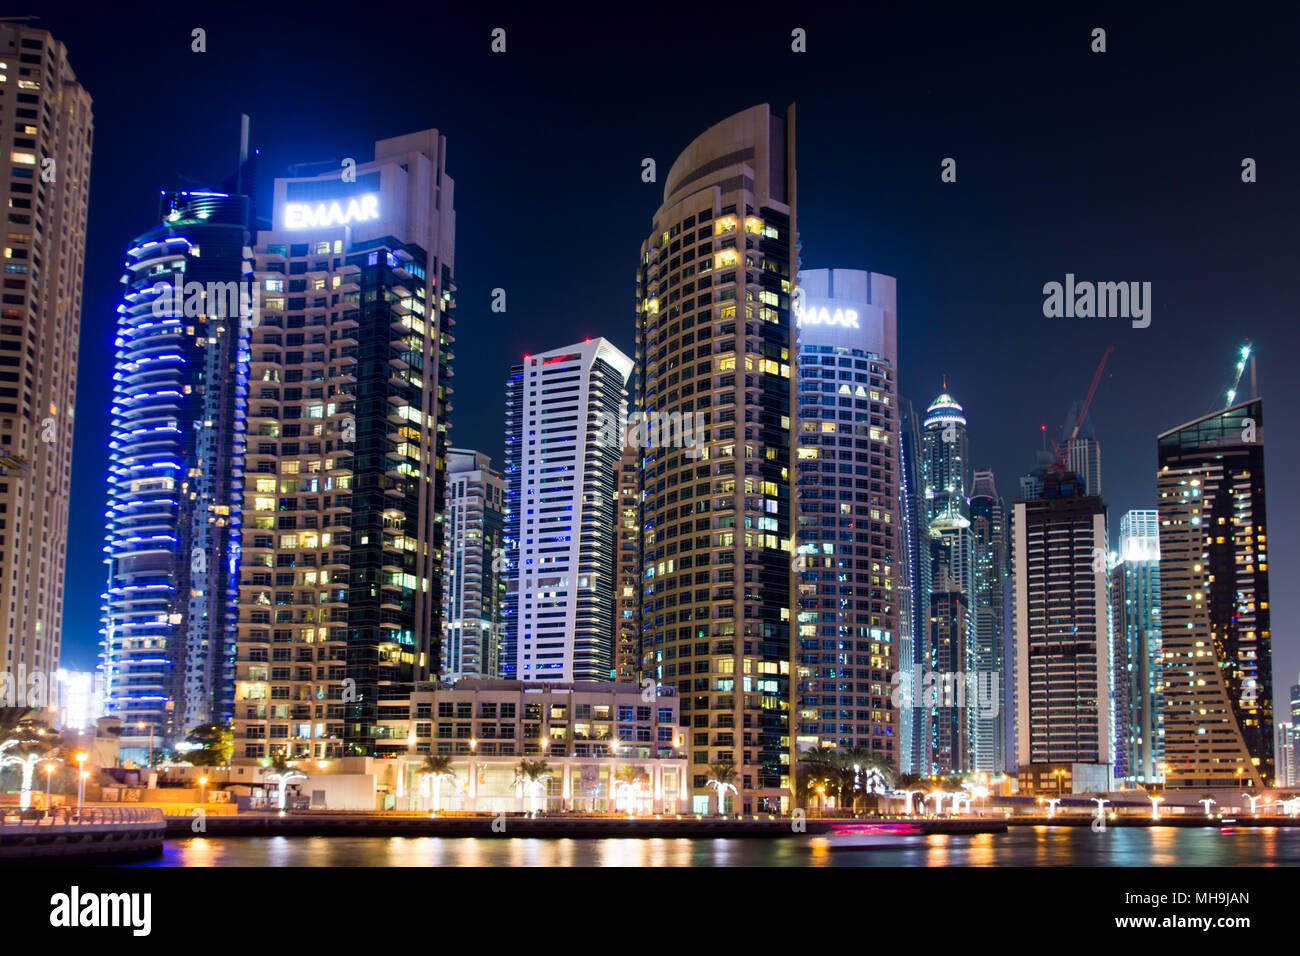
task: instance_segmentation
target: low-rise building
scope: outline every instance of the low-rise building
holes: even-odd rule
[[[675,688],[662,685],[644,688],[632,683],[588,682],[537,682],[469,679],[453,684],[423,684],[411,695],[408,719],[386,719],[383,732],[391,739],[405,737],[410,756],[397,758],[404,765],[397,808],[501,812],[537,809],[560,811],[670,813],[690,810],[686,760],[681,751],[683,737]],[[432,777],[424,768],[425,755],[449,756],[451,763],[434,792]]]

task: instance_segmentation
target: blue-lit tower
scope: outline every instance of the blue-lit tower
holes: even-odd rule
[[[246,196],[207,191],[163,193],[158,225],[136,238],[127,251],[116,341],[105,549],[109,583],[103,596],[102,663],[106,679],[106,712],[123,720],[123,758],[143,760],[151,736],[155,751],[176,742],[197,724],[228,722],[232,711],[248,363],[248,331],[257,314],[249,283],[250,203]]]

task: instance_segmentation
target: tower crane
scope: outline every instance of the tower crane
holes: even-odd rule
[[[1096,392],[1109,357],[1114,347],[1108,345],[1097,367],[1077,416],[1072,430],[1065,440],[1063,447],[1058,447],[1055,441],[1052,441],[1052,448],[1056,458],[1055,467],[1060,470],[1064,470],[1069,447],[1072,442],[1077,438]]]

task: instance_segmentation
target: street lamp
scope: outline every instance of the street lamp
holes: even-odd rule
[[[1158,804],[1165,798],[1158,796],[1148,797],[1152,804],[1152,820],[1159,820],[1160,818],[1158,810]]]
[[[152,763],[153,749],[153,725],[150,721],[148,724],[149,736],[147,767],[151,767]],[[146,727],[146,722],[137,722],[137,730],[142,730]]]
[[[84,794],[85,780],[89,777],[89,772],[84,769],[84,764],[89,755],[84,752],[76,752],[75,759],[78,765],[79,771],[78,812],[78,819],[80,819],[84,798]]]
[[[52,760],[44,764],[44,768],[47,774],[46,817],[49,817],[51,812],[51,777],[55,764]]]
[[[201,793],[200,805],[204,805],[206,801],[205,796],[205,790],[208,779],[205,775],[197,779],[200,785]]]

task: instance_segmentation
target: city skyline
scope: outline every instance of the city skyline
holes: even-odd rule
[[[497,413],[481,413],[509,361],[557,342],[604,334],[627,351],[632,343],[625,251],[657,203],[667,162],[701,129],[758,101],[799,102],[804,261],[853,263],[900,278],[901,394],[923,404],[944,375],[972,417],[973,467],[991,468],[1007,492],[1032,465],[1042,423],[1055,432],[1107,344],[1117,345],[1090,416],[1107,454],[1106,501],[1111,514],[1153,505],[1154,435],[1220,405],[1240,340],[1249,334],[1259,354],[1261,393],[1276,383],[1285,343],[1279,319],[1284,299],[1273,274],[1281,222],[1248,190],[1271,191],[1270,208],[1291,188],[1266,176],[1250,187],[1238,179],[1239,156],[1204,157],[1156,177],[1167,142],[1136,144],[1139,162],[1120,163],[1093,147],[1072,158],[1046,144],[1010,170],[1016,147],[1042,127],[1011,133],[992,163],[964,164],[977,134],[961,122],[939,137],[899,114],[912,94],[947,116],[944,98],[970,96],[942,89],[953,68],[935,64],[934,92],[913,94],[900,81],[883,87],[879,122],[900,135],[887,158],[863,150],[861,136],[843,126],[831,53],[842,47],[809,18],[821,83],[796,74],[717,104],[690,104],[651,134],[614,124],[593,137],[584,111],[604,104],[570,104],[576,138],[553,154],[524,157],[539,176],[553,176],[574,163],[601,188],[626,199],[626,213],[586,199],[559,213],[570,230],[596,215],[625,238],[592,243],[613,248],[609,269],[595,271],[595,290],[558,290],[537,278],[501,273],[517,239],[484,240],[509,203],[484,196],[494,173],[502,183],[514,164],[487,157],[501,133],[470,122],[472,110],[491,112],[498,85],[476,100],[451,92],[408,121],[376,110],[339,136],[292,125],[264,136],[268,121],[253,105],[253,142],[264,146],[264,177],[305,156],[362,155],[368,141],[436,123],[449,133],[451,170],[474,166],[480,222],[462,214],[461,239],[479,246],[478,264],[459,273],[458,404],[450,440],[457,445],[494,449]],[[208,89],[215,108],[177,128],[161,131],[154,149],[115,158],[101,142],[96,158],[123,198],[164,188],[178,168],[217,181],[229,172],[246,93]],[[1047,320],[1041,315],[1041,286],[1071,272],[1083,276],[1155,279],[1155,320],[1147,330],[1103,320]],[[124,199],[95,188],[98,164],[92,177],[86,320],[85,356],[107,335],[105,303],[116,288],[122,244],[145,225],[131,215],[110,214]],[[1181,239],[1176,225],[1147,225],[1149,216],[1178,221],[1171,199],[1186,187],[1207,192],[1199,215],[1219,222],[1252,217],[1262,225],[1240,240],[1216,276],[1185,283],[1181,254],[1207,255],[1209,246]],[[74,464],[75,510],[82,524],[103,505],[76,510],[85,497],[102,500],[102,475],[85,475],[108,430],[91,410],[106,378],[83,359],[79,436]],[[79,632],[65,636],[65,661],[82,667],[94,660],[97,624],[76,611],[103,588],[98,552],[70,554],[69,613]],[[1091,77],[1101,103],[1124,118],[1150,103],[1122,104],[1120,93],[1140,67],[1118,48],[1111,71]],[[103,59],[85,41],[87,24],[44,23],[65,43],[80,80],[106,76]],[[996,209],[1015,266],[999,266],[965,222]],[[503,62],[489,60],[484,38],[482,56],[457,63],[470,77],[533,67],[539,54],[517,42]],[[1277,595],[1278,669],[1299,669],[1286,622],[1297,618],[1295,599]],[[1262,152],[1248,119],[1270,102],[1268,86],[1238,117],[1223,117],[1222,134]],[[1287,545],[1289,515],[1275,515],[1276,572],[1296,567],[1295,549]],[[1185,338],[1205,343],[1182,354],[1177,368],[1150,365],[1146,357]],[[1221,314],[1230,288],[1249,284],[1254,316]],[[821,185],[857,179],[899,188],[864,190],[846,200]],[[1038,233],[1067,240],[1051,254],[1017,243],[1015,237]],[[511,294],[505,323],[489,311],[491,290],[502,286]],[[1151,37],[1151,25],[1139,18],[1117,20],[1112,37],[1127,23],[1134,43]],[[952,154],[960,161],[958,183],[941,184],[938,160]],[[1293,466],[1295,451],[1278,445],[1267,463],[1271,473]],[[940,25],[940,49],[952,56],[961,20]],[[640,157],[658,158],[659,186],[640,182]],[[1044,64],[1058,91],[1084,89]],[[1105,198],[1105,217],[1080,204],[1093,194]],[[1231,90],[1214,90],[1201,107],[1225,104]],[[472,41],[487,26],[466,22],[456,28]],[[1011,77],[994,67],[988,80],[996,88]],[[982,53],[967,50],[955,62],[984,62]],[[1007,202],[1017,199],[1035,206],[1031,217]],[[101,101],[110,93],[102,79],[90,87]],[[1015,93],[1017,108],[1033,103],[1033,93]],[[176,56],[189,55],[178,25]],[[687,44],[679,54],[684,61],[701,52]],[[1206,281],[1218,285],[1219,295],[1205,295]],[[1090,69],[1084,50],[1075,65]],[[556,95],[547,85],[532,96]]]

